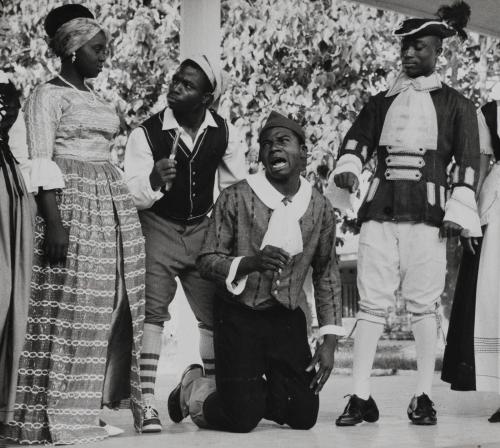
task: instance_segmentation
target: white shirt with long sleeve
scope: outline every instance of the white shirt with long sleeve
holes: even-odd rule
[[[152,152],[142,128],[136,128],[131,132],[126,146],[124,162],[125,180],[132,195],[135,204],[138,209],[148,209],[158,200],[162,198],[163,194],[160,190],[153,190],[150,183],[149,177],[154,166],[154,160]],[[245,142],[240,138],[232,125],[228,123],[229,136],[227,149],[219,165],[217,173],[219,191],[234,183],[245,178],[247,174],[247,170],[245,158],[246,146]],[[204,132],[207,127],[218,127],[210,111],[207,110],[205,117],[194,139],[179,125],[171,109],[167,107],[163,114],[163,130],[180,129],[180,137],[187,148],[192,151],[199,136]]]

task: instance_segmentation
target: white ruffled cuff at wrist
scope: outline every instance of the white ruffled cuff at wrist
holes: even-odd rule
[[[362,164],[360,158],[353,154],[345,154],[340,157],[332,174],[333,175],[342,174],[340,173],[350,172],[354,174],[359,180],[362,170]]]
[[[335,175],[350,172],[356,176],[359,184],[359,180],[362,170],[362,164],[360,158],[352,154],[345,154],[340,157],[335,168],[329,178],[327,187],[324,194],[331,203],[333,207],[343,212],[354,209],[353,202],[353,194],[347,189],[337,187],[334,180]]]
[[[478,237],[482,235],[479,215],[475,198],[475,194],[473,190],[464,186],[459,186],[454,188],[452,195],[446,204],[444,220],[453,222],[463,227],[462,236],[469,237]]]
[[[31,160],[31,165],[28,188],[29,192],[38,193],[40,187],[45,190],[61,189],[65,187],[64,177],[58,165],[50,159],[42,158],[35,158]]]
[[[240,262],[243,257],[235,257],[231,264],[228,275],[225,282],[227,287],[228,291],[235,295],[240,295],[245,288],[248,277],[248,275],[241,278],[237,280],[235,280],[236,275]]]

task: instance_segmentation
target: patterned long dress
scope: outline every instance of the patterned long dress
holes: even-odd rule
[[[107,433],[97,424],[101,405],[117,406],[129,397],[136,425],[140,430],[142,415],[139,370],[139,360],[144,314],[144,242],[138,217],[130,195],[117,168],[110,163],[110,143],[120,124],[112,106],[90,93],[47,83],[37,87],[28,99],[24,109],[31,162],[31,189],[58,189],[57,199],[62,221],[69,234],[69,246],[65,263],[54,266],[49,265],[44,253],[45,222],[39,215],[36,219],[34,263],[26,340],[19,364],[17,392],[14,418],[3,430],[3,436],[22,443],[81,443],[103,439]]]

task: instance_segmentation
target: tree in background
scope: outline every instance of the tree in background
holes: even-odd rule
[[[247,157],[250,164],[256,164],[258,128],[271,109],[276,108],[290,113],[305,125],[310,153],[309,169],[315,171],[318,165],[326,164],[332,169],[340,142],[357,114],[369,96],[385,88],[397,73],[399,60],[399,43],[390,31],[403,19],[402,15],[342,0],[222,0],[223,27],[222,62],[229,75],[228,88],[220,103],[220,112],[231,120],[246,137],[250,148]],[[112,39],[109,59],[103,72],[95,82],[95,88],[105,97],[115,103],[123,125],[123,132],[116,141],[113,153],[115,162],[120,166],[128,132],[148,116],[164,107],[166,86],[179,61],[179,33],[180,21],[179,0],[89,0],[81,2],[96,13],[97,18],[110,32]],[[15,73],[14,80],[26,96],[35,84],[51,79],[57,61],[50,53],[45,40],[43,21],[49,10],[69,1],[39,0],[5,0],[4,13],[13,30],[9,49],[0,54],[0,63]],[[500,48],[498,40],[472,33],[465,45],[455,41],[447,42],[439,67],[446,81],[478,105],[487,99],[489,84],[500,75]],[[459,252],[454,245],[450,250],[450,275],[446,294],[451,298]],[[353,216],[347,215],[341,223],[342,230],[356,232]]]

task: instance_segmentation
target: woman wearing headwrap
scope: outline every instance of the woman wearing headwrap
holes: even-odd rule
[[[119,120],[112,106],[98,97],[85,83],[85,78],[97,77],[106,59],[107,39],[105,33],[89,11],[80,5],[65,5],[50,12],[45,23],[51,47],[61,59],[61,70],[55,79],[37,87],[29,97],[24,109],[31,163],[30,190],[36,194],[40,215],[36,219],[34,264],[26,340],[19,365],[17,393],[13,419],[4,427],[3,436],[22,443],[80,443],[103,439],[108,433],[98,424],[101,406],[116,407],[128,397],[139,429],[142,425],[141,395],[138,371],[138,356],[144,310],[144,243],[138,218],[129,193],[118,171],[110,162],[110,143],[119,128]]]
[[[32,199],[27,191],[18,161],[27,160],[26,134],[22,115],[20,111],[19,93],[11,82],[7,73],[0,69],[0,367],[0,423],[7,422],[13,415],[12,411],[16,392],[17,366],[23,345],[26,326],[33,248],[33,228]],[[0,48],[6,42],[4,32],[9,29],[3,26],[6,20],[0,17]]]

